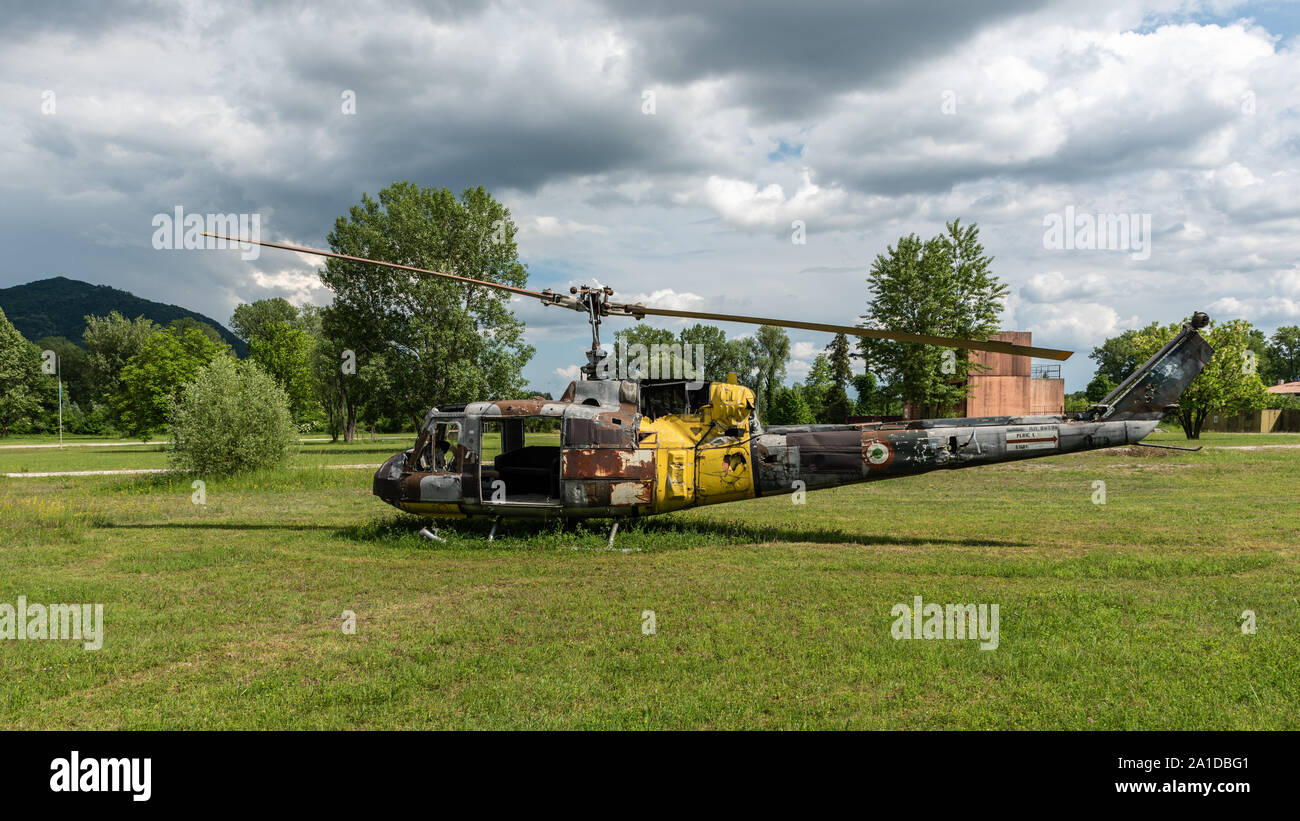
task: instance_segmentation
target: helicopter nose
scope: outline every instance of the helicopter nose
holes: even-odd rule
[[[404,463],[406,458],[406,452],[401,452],[394,455],[384,462],[374,475],[372,490],[373,495],[390,504],[396,506],[400,500],[400,480]]]

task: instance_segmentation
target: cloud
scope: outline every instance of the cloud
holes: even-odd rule
[[[568,381],[575,381],[580,378],[581,372],[579,364],[554,369],[553,374],[563,380]]]
[[[706,308],[704,298],[697,294],[686,292],[677,292],[670,288],[666,288],[647,293],[637,293],[626,296],[615,294],[616,301],[632,304],[640,303],[648,307],[652,307],[688,311],[702,311]]]
[[[604,234],[608,233],[608,229],[603,226],[585,224],[570,220],[566,220],[551,216],[534,216],[524,221],[520,228],[521,237],[526,239],[532,236],[539,236],[551,238],[560,237],[570,237],[580,233]]]
[[[150,248],[151,217],[180,205],[190,212],[261,213],[263,234],[320,246],[337,216],[397,179],[454,190],[483,184],[512,209],[532,288],[607,281],[621,300],[691,309],[852,323],[866,305],[864,271],[903,234],[933,235],[954,218],[978,223],[995,272],[1012,286],[1005,325],[1033,331],[1040,345],[1086,346],[1127,327],[1177,319],[1205,306],[1262,322],[1293,322],[1300,240],[1298,32],[1268,5],[1186,0],[1048,0],[829,2],[795,8],[772,0],[685,5],[649,0],[424,3],[364,1],[266,7],[128,2],[25,6],[0,19],[0,172],[7,190],[0,207],[7,243],[0,287],[56,274],[101,282],[221,318],[239,302],[270,295],[325,301],[310,272],[320,262],[267,249],[254,265],[223,253],[168,254]],[[1072,205],[1080,212],[1152,214],[1152,256],[1044,250],[1042,218]],[[587,341],[582,316],[513,302],[538,352],[528,376],[541,385]],[[1066,377],[1087,382],[1091,364],[1077,356]],[[41,113],[44,91],[56,93],[57,111]],[[796,219],[806,224],[806,243],[791,242]],[[344,92],[355,94],[356,114],[343,113]],[[806,353],[830,340],[809,334]]]
[[[1030,302],[1041,303],[1052,303],[1105,296],[1110,290],[1110,283],[1105,276],[1095,273],[1084,274],[1074,277],[1067,277],[1060,272],[1054,271],[1032,276],[1020,290],[1020,295]]]

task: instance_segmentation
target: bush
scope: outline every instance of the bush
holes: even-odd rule
[[[169,456],[173,469],[213,476],[227,476],[247,471],[283,466],[297,447],[297,432],[293,423],[286,394],[267,373],[251,361],[238,361],[226,356],[219,356],[198,372],[195,380],[184,387],[168,416],[174,442]]]

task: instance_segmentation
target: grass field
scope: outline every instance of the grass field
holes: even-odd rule
[[[0,725],[9,728],[1042,728],[1087,729],[1300,728],[1300,516],[1296,515],[1300,449],[1222,450],[1221,445],[1300,444],[1300,437],[1207,434],[1200,454],[1125,448],[810,493],[804,506],[782,497],[705,508],[624,526],[610,552],[603,523],[571,531],[509,523],[491,544],[484,524],[441,525],[445,544],[418,538],[419,520],[392,511],[370,495],[370,470],[312,470],[312,465],[377,463],[403,443],[305,444],[297,469],[206,484],[206,505],[192,504],[190,479],[163,475],[0,479],[0,601],[103,603],[104,647],[93,652],[72,641],[0,641]],[[926,602],[999,604],[1000,645],[986,652],[970,641],[895,641],[890,608],[920,595]],[[163,466],[165,459],[153,446],[67,450],[0,450],[4,472]],[[1256,613],[1256,634],[1239,630],[1243,610]],[[356,634],[340,629],[345,609],[356,612]],[[655,611],[656,634],[642,634],[645,610]],[[1106,504],[1093,504],[1095,480],[1106,482]],[[1172,432],[1152,441],[1183,444]]]

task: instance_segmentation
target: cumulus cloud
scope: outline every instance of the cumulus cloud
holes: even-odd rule
[[[1049,346],[1086,347],[1117,331],[1206,309],[1263,323],[1295,322],[1300,231],[1299,33],[1269,6],[1218,0],[997,0],[980,4],[943,2],[679,4],[658,0],[579,0],[541,4],[369,1],[280,7],[216,6],[191,0],[176,5],[129,2],[30,5],[0,18],[0,219],[8,241],[0,287],[55,274],[88,279],[224,318],[238,302],[269,295],[323,302],[312,260],[268,249],[255,263],[228,253],[167,253],[150,248],[151,217],[180,205],[196,213],[260,213],[264,235],[317,246],[348,207],[397,179],[453,189],[483,184],[511,208],[533,288],[606,281],[619,299],[681,308],[853,323],[866,305],[864,271],[901,234],[933,235],[953,218],[978,222],[996,273],[1013,287],[1005,322]],[[1043,248],[1043,217],[1070,207],[1082,212],[1151,215],[1151,257]],[[553,371],[585,345],[586,325],[574,313],[517,303],[539,354],[529,372],[538,386],[567,377]],[[1073,387],[1091,372],[1086,357],[1066,368]],[[825,343],[809,334],[795,361]]]

